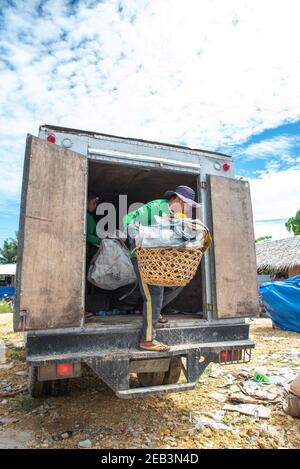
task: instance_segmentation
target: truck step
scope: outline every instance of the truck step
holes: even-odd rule
[[[59,350],[58,345],[50,354],[48,349],[44,354],[27,353],[27,363],[33,365],[40,365],[53,362],[69,362],[81,360],[85,361],[86,360],[94,357],[106,359],[109,354],[116,360],[126,358],[130,360],[135,359],[160,358],[186,354],[194,350],[200,350],[204,352],[217,351],[232,349],[247,348],[254,348],[254,342],[250,339],[245,340],[227,341],[185,344],[175,345],[171,346],[169,351],[164,352],[150,351],[142,351],[137,348],[120,349],[116,348],[108,348],[104,350],[101,345],[91,344],[91,346],[85,350],[78,351],[78,349],[69,351]]]
[[[196,387],[196,382],[192,382],[190,383],[175,384],[167,385],[152,386],[146,387],[133,388],[125,390],[116,391],[116,395],[121,398],[126,399],[140,397],[147,395],[162,393],[175,392],[183,392],[192,390]]]

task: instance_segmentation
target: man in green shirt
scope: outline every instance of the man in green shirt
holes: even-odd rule
[[[86,251],[87,255],[87,259],[90,261],[92,256],[94,255],[101,242],[101,238],[97,236],[96,227],[96,222],[92,214],[96,209],[99,199],[95,193],[91,192],[88,195],[87,207],[86,224],[86,241],[87,247]]]
[[[161,309],[178,295],[182,289],[181,287],[168,288],[154,285],[147,285],[143,280],[140,274],[135,253],[132,251],[132,260],[139,284],[140,290],[144,300],[143,311],[143,321],[141,337],[139,347],[144,350],[163,351],[167,351],[170,347],[156,340],[156,326],[161,316]],[[175,191],[169,191],[165,193],[165,198],[151,201],[144,205],[140,208],[126,215],[123,219],[124,228],[133,223],[149,226],[156,223],[155,216],[162,216],[166,219],[170,219],[174,214],[180,212],[186,214],[190,207],[196,207],[200,205],[195,202],[195,192],[190,188],[186,186],[178,186]]]

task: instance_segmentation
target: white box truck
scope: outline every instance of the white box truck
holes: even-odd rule
[[[199,377],[210,362],[234,363],[249,361],[254,343],[249,338],[249,325],[245,319],[259,314],[254,231],[249,182],[234,178],[234,162],[231,157],[220,153],[174,145],[47,125],[41,125],[38,138],[28,134],[25,154],[20,221],[14,330],[25,332],[27,359],[30,369],[29,388],[32,396],[64,394],[67,390],[70,378],[80,376],[82,363],[86,363],[121,399],[165,392],[193,390]],[[118,208],[119,194],[127,194],[128,205],[160,198],[165,191],[183,184],[193,188],[203,209],[203,222],[209,227],[213,240],[212,246],[205,254],[195,276],[174,301],[172,307],[185,314],[170,315],[168,323],[158,326],[158,339],[171,346],[170,352],[140,351],[138,345],[142,317],[131,315],[85,318],[85,302],[90,301],[98,310],[105,294],[86,296],[86,241],[85,236],[87,191],[97,191],[102,201],[113,203]],[[137,375],[139,381],[130,379],[132,374]]]

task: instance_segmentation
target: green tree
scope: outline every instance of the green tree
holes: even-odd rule
[[[258,238],[255,240],[256,243],[267,240],[271,240],[272,238],[272,236],[262,236]]]
[[[298,210],[295,216],[288,219],[288,220],[285,224],[286,229],[290,232],[293,231],[294,235],[300,235],[300,210]]]
[[[17,259],[18,236],[18,232],[16,232],[16,237],[15,239],[11,238],[4,240],[2,249],[0,249],[0,264],[4,264],[15,263]]]

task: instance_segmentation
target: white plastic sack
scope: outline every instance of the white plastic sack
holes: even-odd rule
[[[136,277],[130,257],[129,251],[123,242],[117,239],[103,239],[99,248],[92,260],[88,273],[88,280],[98,287],[107,290],[114,290],[120,287],[136,282]]]
[[[206,238],[209,229],[199,220],[187,220],[175,219],[170,222],[167,222],[157,216],[156,221],[160,222],[150,226],[136,225],[135,224],[129,225],[128,230],[129,237],[135,240],[135,247],[148,248],[176,247],[185,248],[200,248],[204,246]]]

